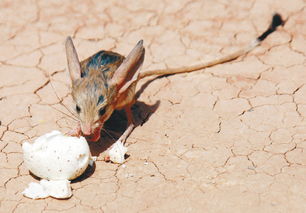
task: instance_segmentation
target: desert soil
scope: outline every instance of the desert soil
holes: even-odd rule
[[[306,212],[306,61],[306,12],[305,1],[299,0],[238,0],[228,1],[224,0],[136,1],[36,1],[31,0],[19,1],[1,0],[0,5],[0,168],[0,212],[38,212],[52,213],[59,212],[268,212]],[[267,28],[274,12],[279,12],[286,21],[285,25],[266,39],[262,45],[247,55],[231,62],[189,74],[182,74],[160,78],[145,84],[149,79],[145,79],[140,82],[138,89],[144,88],[133,111],[139,125],[127,140],[128,157],[123,166],[102,161],[106,151],[125,128],[125,117],[123,112],[116,113],[106,127],[107,131],[98,143],[90,143],[92,152],[98,159],[94,168],[89,168],[83,176],[72,183],[73,195],[69,200],[58,200],[51,198],[40,200],[30,200],[21,194],[29,182],[36,181],[29,173],[23,162],[21,144],[25,141],[32,141],[39,136],[55,129],[65,132],[74,127],[75,121],[59,111],[69,114],[61,103],[73,110],[74,106],[70,93],[70,83],[64,49],[64,40],[69,34],[73,37],[80,58],[84,59],[101,49],[111,50],[126,55],[139,39],[144,39],[146,57],[142,70],[190,65],[211,60],[234,51],[246,45]]]

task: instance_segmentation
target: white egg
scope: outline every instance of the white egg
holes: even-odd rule
[[[58,131],[53,131],[50,133],[48,133],[36,139],[34,143],[32,144],[25,142],[22,147],[24,156],[24,161],[27,168],[35,175],[41,178],[49,180],[71,180],[76,178],[82,174],[86,169],[91,159],[90,151],[87,142],[84,137],[72,137],[64,135]]]
[[[33,143],[25,142],[22,146],[25,165],[32,173],[38,177],[42,178],[39,183],[30,183],[28,187],[22,192],[25,196],[33,199],[37,199],[49,197],[49,196],[57,198],[68,198],[72,196],[70,184],[70,180],[74,179],[80,176],[92,162],[94,160],[91,156],[88,144],[84,137],[72,137],[64,135],[58,131],[53,131],[36,139]]]

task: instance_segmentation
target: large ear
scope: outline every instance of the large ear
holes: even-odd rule
[[[70,36],[68,36],[65,43],[66,53],[68,67],[71,79],[73,81],[79,78],[81,74],[81,68],[77,53],[72,40]]]
[[[138,73],[137,71],[142,64],[144,60],[145,50],[143,46],[143,40],[140,40],[129,54],[115,72],[111,80],[110,81],[110,86],[116,87],[118,92],[119,92],[119,95],[125,91],[131,84],[138,80]]]

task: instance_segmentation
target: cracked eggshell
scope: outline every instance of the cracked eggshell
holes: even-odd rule
[[[32,183],[29,183],[27,188],[22,192],[23,195],[29,198],[36,199],[45,198],[49,196],[49,195],[44,188],[40,183],[30,182]]]
[[[58,131],[53,131],[36,139],[33,144],[26,142],[22,145],[24,160],[26,167],[35,175],[41,178],[49,180],[71,180],[76,178],[82,174],[87,168],[91,158],[89,147],[87,142],[84,137],[72,137],[64,135]]]
[[[122,142],[118,140],[112,147],[109,151],[109,155],[110,159],[113,163],[117,163],[122,164],[125,160],[125,155],[127,151],[127,147],[124,146]]]
[[[60,180],[52,181],[44,180],[44,179],[40,181],[40,183],[51,197],[60,198],[58,199],[68,198],[72,196],[72,193],[70,185],[70,181],[66,180]]]
[[[69,198],[72,196],[72,193],[70,185],[70,181],[66,180],[62,180],[50,181],[43,179],[38,183],[32,182],[28,185],[28,187],[21,193],[25,196],[29,198],[36,199],[40,199],[49,197],[49,196],[60,199]]]

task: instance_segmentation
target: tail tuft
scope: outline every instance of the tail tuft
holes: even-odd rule
[[[283,25],[284,25],[284,22],[281,17],[277,12],[273,17],[272,20],[271,24],[267,30],[261,35],[256,39],[260,42],[264,40],[265,38],[276,30],[278,26]]]
[[[275,13],[272,19],[272,23],[270,27],[270,28],[276,30],[277,27],[281,25],[284,25],[284,21],[283,21],[281,16],[279,15],[281,14]]]

